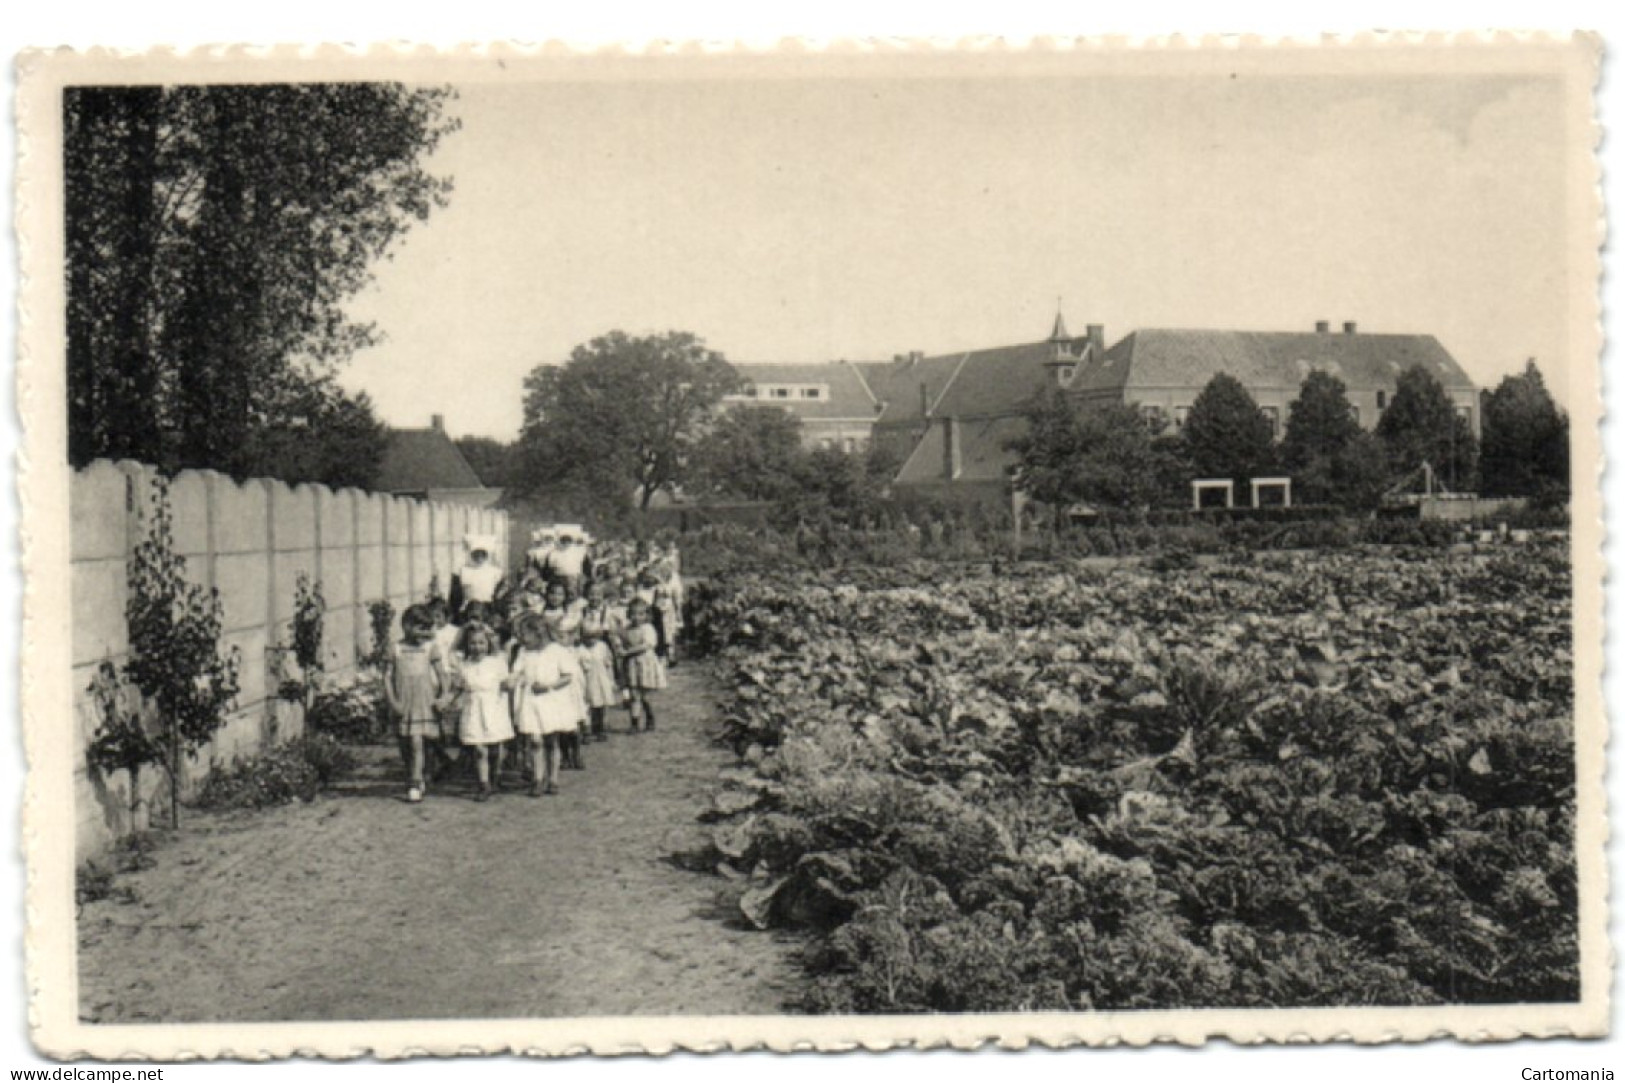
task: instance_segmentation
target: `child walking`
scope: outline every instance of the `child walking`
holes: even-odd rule
[[[618,702],[617,673],[617,652],[624,619],[617,619],[606,602],[604,585],[598,581],[591,581],[586,588],[586,606],[582,613],[580,627],[582,643],[578,653],[585,678],[584,687],[590,723],[590,738],[597,741],[607,740],[605,718],[607,709]]]
[[[425,742],[441,735],[436,709],[442,690],[439,658],[434,639],[433,618],[424,605],[411,605],[402,616],[403,639],[392,652],[384,683],[386,699],[396,723],[402,756],[408,770],[407,802],[421,803],[425,790]]]
[[[576,704],[571,693],[573,659],[567,649],[553,640],[549,624],[537,613],[521,618],[519,625],[520,650],[514,662],[516,728],[529,742],[533,763],[533,782],[530,792],[532,797],[556,793],[564,738],[574,734],[578,725]]]
[[[627,684],[631,699],[628,706],[632,733],[639,732],[639,713],[643,714],[644,729],[653,731],[656,723],[649,697],[650,692],[667,687],[664,666],[657,653],[659,638],[651,619],[649,605],[640,598],[635,598],[628,608],[628,627],[623,637]]]
[[[576,721],[576,730],[561,737],[562,764],[565,769],[584,770],[582,746],[588,723],[588,707],[585,688],[586,678],[578,652],[579,641],[579,621],[573,619],[551,622],[551,629],[559,644],[567,650],[569,661],[569,672],[572,678],[568,691],[573,704]]]
[[[438,739],[431,739],[426,750],[429,755],[429,781],[437,783],[453,774],[461,751],[459,745],[460,712],[451,695],[451,670],[454,665],[461,628],[449,621],[449,607],[444,599],[435,598],[423,604],[432,630],[433,660],[439,680],[442,694],[435,707],[439,726]]]
[[[494,632],[483,623],[464,624],[460,640],[461,649],[452,686],[461,694],[460,739],[473,753],[479,785],[476,801],[487,801],[494,791],[493,755],[502,743],[513,738],[514,732],[507,693],[512,685],[510,668]]]

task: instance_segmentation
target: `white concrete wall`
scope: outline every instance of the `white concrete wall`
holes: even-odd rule
[[[468,532],[495,534],[506,551],[509,518],[504,511],[428,503],[373,493],[256,479],[240,483],[211,471],[184,471],[170,482],[175,547],[185,558],[188,579],[219,591],[223,613],[223,644],[241,651],[239,696],[235,713],[190,770],[186,789],[193,792],[210,767],[298,734],[304,722],[297,706],[278,699],[280,645],[290,644],[296,580],[301,572],[320,583],[326,604],[324,627],[325,671],[339,682],[354,676],[358,660],[372,648],[368,604],[387,597],[399,612],[426,595],[433,574],[444,592],[461,557],[461,537]],[[73,669],[78,747],[86,750],[100,722],[88,689],[101,661],[123,662],[127,648],[125,613],[128,557],[144,535],[154,469],[136,463],[98,461],[74,473],[70,484]],[[74,760],[79,857],[99,852],[118,837],[147,826],[130,818],[129,779],[122,773],[102,778],[80,753]],[[155,769],[143,772],[140,781],[149,806],[161,810],[166,779]]]

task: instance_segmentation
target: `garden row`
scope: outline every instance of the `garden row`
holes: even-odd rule
[[[870,564],[889,565],[915,560],[972,561],[995,559],[1045,560],[1136,555],[1350,548],[1365,545],[1399,545],[1441,548],[1461,542],[1474,533],[1463,524],[1402,518],[1375,518],[1325,514],[1326,509],[1275,509],[1246,518],[1204,513],[1165,514],[1120,520],[1104,518],[1088,525],[1027,530],[1016,544],[1008,519],[974,508],[918,515],[918,522],[904,515],[878,517],[849,526],[833,523],[779,530],[768,525],[708,524],[684,539],[684,574],[694,576],[795,566],[816,568]],[[1532,512],[1512,519],[1512,526],[1549,530],[1562,520]]]
[[[694,614],[727,688],[727,734],[742,757],[710,810],[711,843],[695,857],[734,883],[742,912],[758,926],[800,927],[815,936],[813,1010],[883,1012],[1562,1001],[1578,996],[1571,641],[1567,544],[1549,541],[1490,556],[1398,548],[1300,554],[1233,554],[1200,571],[1124,566],[1097,573],[1067,563],[850,569],[841,576],[739,575],[700,590]]]

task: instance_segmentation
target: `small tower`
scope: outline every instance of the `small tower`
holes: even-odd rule
[[[1066,328],[1058,297],[1057,313],[1051,334],[1046,341],[1051,347],[1051,358],[1045,362],[1045,366],[1050,372],[1052,385],[1063,388],[1070,384],[1078,362],[1073,340]]]

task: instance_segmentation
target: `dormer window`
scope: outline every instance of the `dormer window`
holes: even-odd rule
[[[821,396],[821,389],[816,387],[808,387],[801,390],[802,397],[806,399],[819,399]]]

